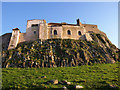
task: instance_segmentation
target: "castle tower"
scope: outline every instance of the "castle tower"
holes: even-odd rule
[[[26,41],[32,40],[43,39],[41,40],[47,39],[47,25],[45,20],[39,20],[36,19],[32,20],[28,20],[27,22],[26,35]]]
[[[48,39],[48,33],[47,26],[48,26],[45,19],[44,21],[43,19],[43,23],[40,23],[39,32],[39,39],[44,40]]]
[[[15,48],[17,45],[19,40],[19,36],[20,30],[18,28],[14,28],[12,34],[8,48],[8,50],[11,49]]]
[[[27,22],[26,35],[26,41],[35,40],[39,38],[39,24],[43,22],[40,20],[28,20]]]

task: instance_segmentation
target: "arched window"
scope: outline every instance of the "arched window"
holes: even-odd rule
[[[57,30],[54,30],[54,35],[57,35]]]
[[[71,31],[69,30],[67,31],[68,35],[71,35]]]
[[[78,31],[78,35],[81,35],[81,31]]]

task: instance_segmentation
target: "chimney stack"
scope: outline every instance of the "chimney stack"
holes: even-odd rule
[[[77,20],[77,25],[80,26],[82,25],[79,18]]]

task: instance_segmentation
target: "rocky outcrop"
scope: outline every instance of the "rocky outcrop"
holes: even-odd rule
[[[14,49],[8,50],[2,52],[2,67],[6,68],[9,67],[30,67],[30,68],[34,67],[38,68],[43,67],[63,67],[72,66],[89,65],[99,63],[114,63],[119,60],[118,51],[120,50],[114,45],[113,45],[107,37],[103,35],[99,34],[92,33],[90,35],[93,41],[81,40],[63,39],[49,39],[41,43],[41,40],[32,41],[21,43]]]

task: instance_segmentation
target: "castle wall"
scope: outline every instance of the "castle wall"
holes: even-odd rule
[[[83,25],[86,30],[86,32],[90,33],[95,32],[93,33],[98,33],[103,35],[106,36],[106,34],[98,29],[97,25],[85,24],[83,24]]]
[[[17,45],[19,41],[19,32],[21,31],[17,30],[13,30],[12,34],[8,48],[9,49],[15,48]]]
[[[7,33],[1,36],[0,37],[0,41],[2,38],[2,43],[0,43],[1,46],[2,44],[2,49],[5,50],[7,50],[10,42],[10,39],[12,35],[12,33]]]
[[[27,39],[26,34],[26,33],[20,33],[19,36],[19,43],[27,41],[26,37]]]
[[[79,26],[73,26],[63,25],[63,29],[62,38],[65,39],[78,39],[84,34],[85,34],[84,28],[83,28]],[[67,31],[70,30],[71,31],[71,35],[68,35]],[[82,32],[81,33],[81,35],[78,35],[78,31]]]
[[[48,27],[48,36],[49,40],[51,38],[62,38],[62,26],[56,26],[54,27]],[[54,35],[54,30],[56,30],[57,31],[57,35]]]
[[[78,24],[74,24],[60,23],[49,23],[47,24],[45,20],[28,20],[27,23],[26,33],[18,33],[20,32],[18,28],[14,29],[13,30],[11,38],[10,35],[5,35],[3,38],[3,45],[5,42],[5,48],[8,47],[8,49],[14,48],[18,45],[16,44],[27,41],[33,41],[39,39],[43,40],[50,39],[60,38],[63,39],[81,39],[89,41],[92,41],[92,39],[89,34],[95,32],[93,33],[98,33],[106,36],[106,34],[98,29],[97,25],[86,24],[82,24],[78,18],[77,23]],[[70,34],[68,34],[68,29],[70,32]],[[56,30],[56,35],[54,31],[54,30]],[[7,40],[8,42],[6,42]],[[9,46],[8,45],[9,42]]]
[[[48,33],[47,24],[45,23],[41,23],[39,29],[39,39],[44,40],[48,39]]]

